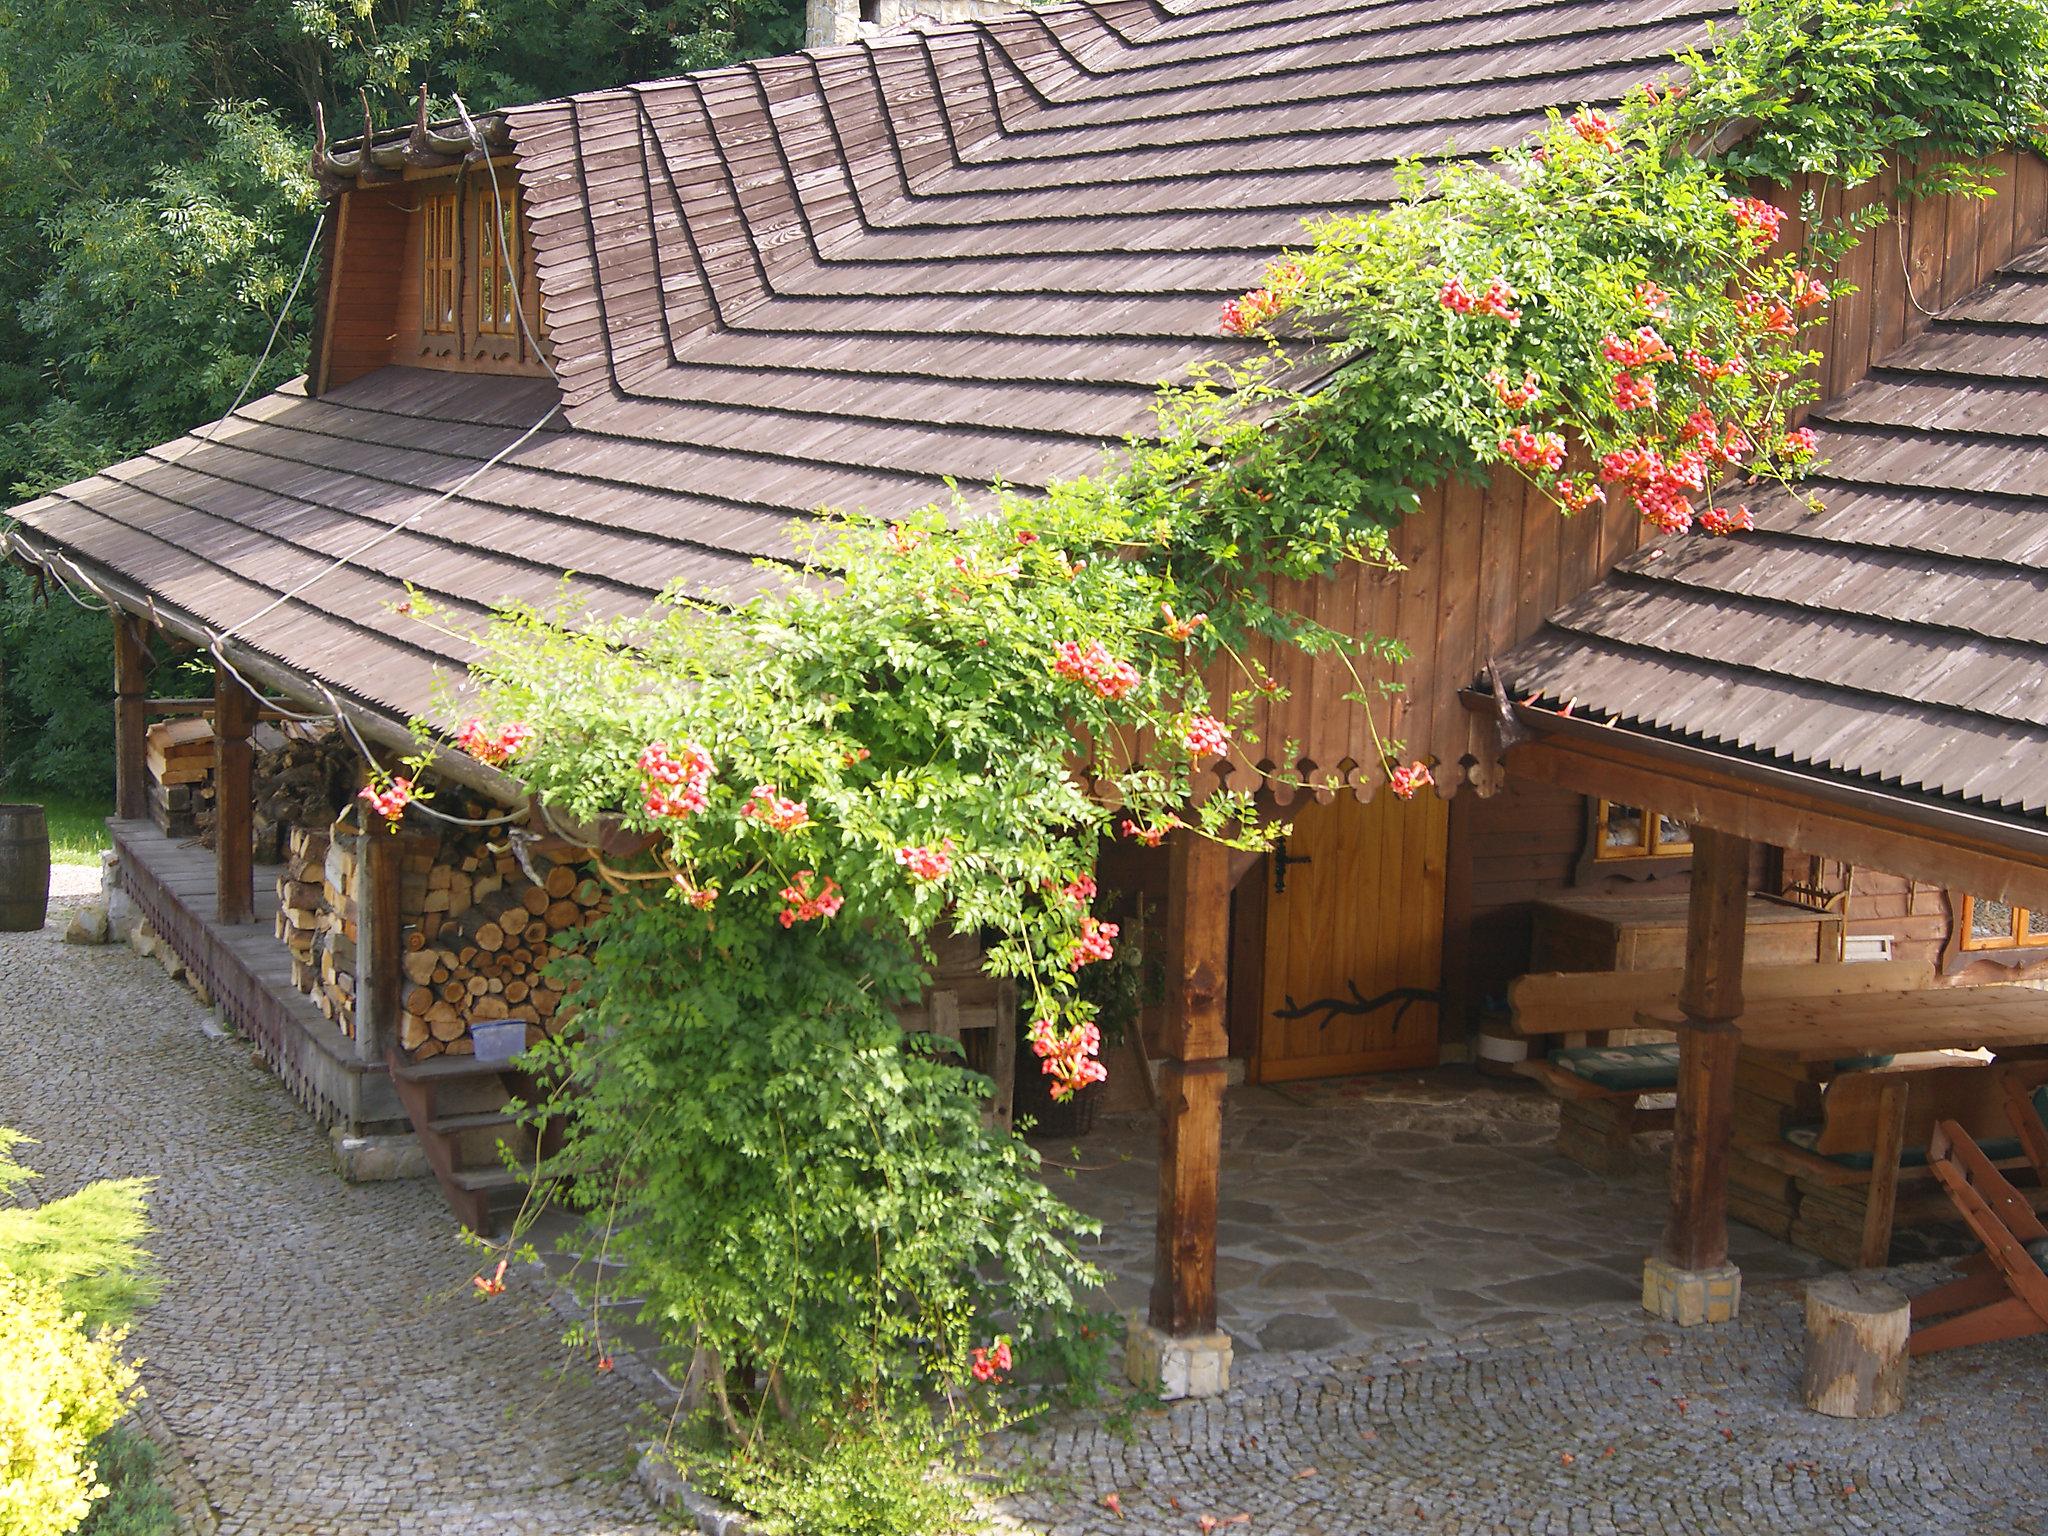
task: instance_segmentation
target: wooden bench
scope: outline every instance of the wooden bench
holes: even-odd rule
[[[1926,1151],[1939,1121],[1960,1123],[1997,1163],[2026,1167],[2027,1150],[2013,1132],[2012,1096],[2031,1096],[2048,1083],[2048,1060],[1900,1066],[1840,1072],[1829,1080],[1822,1093],[1820,1122],[1792,1126],[1776,1139],[1736,1136],[1735,1157],[1774,1171],[1792,1180],[1792,1216],[1783,1234],[1794,1244],[1852,1268],[1879,1267],[1887,1262],[1895,1227],[1949,1217],[1948,1202],[1930,1182]]]
[[[1518,1064],[1515,1071],[1539,1083],[1560,1102],[1558,1153],[1596,1173],[1623,1172],[1631,1159],[1634,1135],[1671,1126],[1673,1108],[1644,1101],[1676,1090],[1676,1052],[1663,1044],[1592,1045],[1616,1031],[1635,1028],[1639,1012],[1674,1006],[1682,975],[1676,968],[1654,971],[1535,973],[1515,979],[1508,991],[1514,1029],[1526,1037],[1564,1040],[1564,1048],[1549,1059],[1532,1059]],[[1809,964],[1749,967],[1744,974],[1745,997],[1757,1001],[1895,991],[1925,982],[1928,968],[1912,961],[1862,964]],[[1611,1061],[1615,1071],[1598,1070]]]

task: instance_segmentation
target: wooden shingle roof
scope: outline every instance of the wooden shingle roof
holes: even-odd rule
[[[1823,511],[1780,493],[1758,505],[1756,532],[1722,540],[1690,535],[1644,547],[1499,664],[1512,698],[1744,760],[2038,823],[2048,814],[2048,426],[2048,245],[2020,256],[1845,395],[1812,415],[1825,465],[1814,481]]]
[[[1398,158],[1448,148],[1476,154],[1523,136],[1547,107],[1616,99],[1730,9],[1725,0],[1096,0],[507,110],[560,385],[391,366],[312,398],[296,383],[207,428],[16,509],[19,546],[37,557],[57,548],[209,635],[233,627],[237,641],[373,710],[402,719],[429,706],[435,670],[460,676],[463,643],[392,613],[414,582],[472,625],[504,598],[548,599],[565,569],[600,611],[626,611],[674,582],[697,594],[744,594],[764,579],[751,562],[784,548],[791,523],[827,506],[895,514],[1000,479],[1027,489],[1093,467],[1106,444],[1147,428],[1155,385],[1237,345],[1216,334],[1217,312],[1318,214],[1371,207],[1390,195]],[[445,504],[420,512],[557,406],[558,415]],[[326,565],[406,518],[418,518],[346,569]]]

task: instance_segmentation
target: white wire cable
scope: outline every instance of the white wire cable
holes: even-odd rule
[[[498,180],[489,150],[477,125],[457,92],[452,100],[488,176],[493,194],[495,239],[501,269],[513,275],[512,294],[514,312],[522,334],[536,357],[560,386],[560,378],[530,326],[523,306],[524,266],[515,267],[506,244],[504,207]]]
[[[295,277],[277,314],[260,355],[250,370],[228,411],[211,425],[204,441],[211,445],[225,421],[233,417],[244,403],[263,367],[267,362],[311,264],[327,219],[327,210],[323,207],[317,218]]]

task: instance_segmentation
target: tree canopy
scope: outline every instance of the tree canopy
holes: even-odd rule
[[[659,76],[798,45],[803,13],[796,0],[226,0],[78,0],[62,6],[0,0],[0,484],[16,498],[76,477],[224,411],[261,352],[311,233],[316,198],[305,167],[317,104],[344,135],[361,121],[364,94],[379,124],[408,120],[422,82],[443,111],[457,92],[475,109]],[[271,388],[303,367],[308,303],[303,295],[257,385]]]

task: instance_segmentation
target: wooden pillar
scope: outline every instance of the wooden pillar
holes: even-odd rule
[[[1154,1281],[1148,1318],[1153,1327],[1174,1338],[1215,1332],[1215,1264],[1221,1109],[1227,1067],[1230,850],[1190,831],[1181,831],[1170,841],[1166,922],[1167,1015],[1159,1096],[1161,1145]]]
[[[113,611],[114,645],[116,816],[130,821],[148,817],[147,724],[146,716],[148,656],[144,621],[118,608]]]
[[[366,815],[358,868],[358,951],[360,975],[355,1002],[355,1044],[358,1057],[367,1062],[383,1061],[387,1041],[394,1040],[401,1003],[401,961],[400,900],[403,839],[386,828],[381,819]]]
[[[253,750],[250,737],[256,711],[256,700],[235,676],[224,669],[217,669],[212,723],[215,741],[215,788],[216,916],[222,923],[245,923],[254,921],[253,846]]]
[[[1739,1037],[1734,1022],[1741,1012],[1750,846],[1744,839],[1703,827],[1695,827],[1683,978],[1678,1001],[1686,1025],[1680,1034],[1678,1097],[1670,1172],[1670,1205],[1662,1256],[1677,1270],[1692,1272],[1713,1269],[1726,1262],[1726,1178],[1732,1127],[1733,1076]]]

